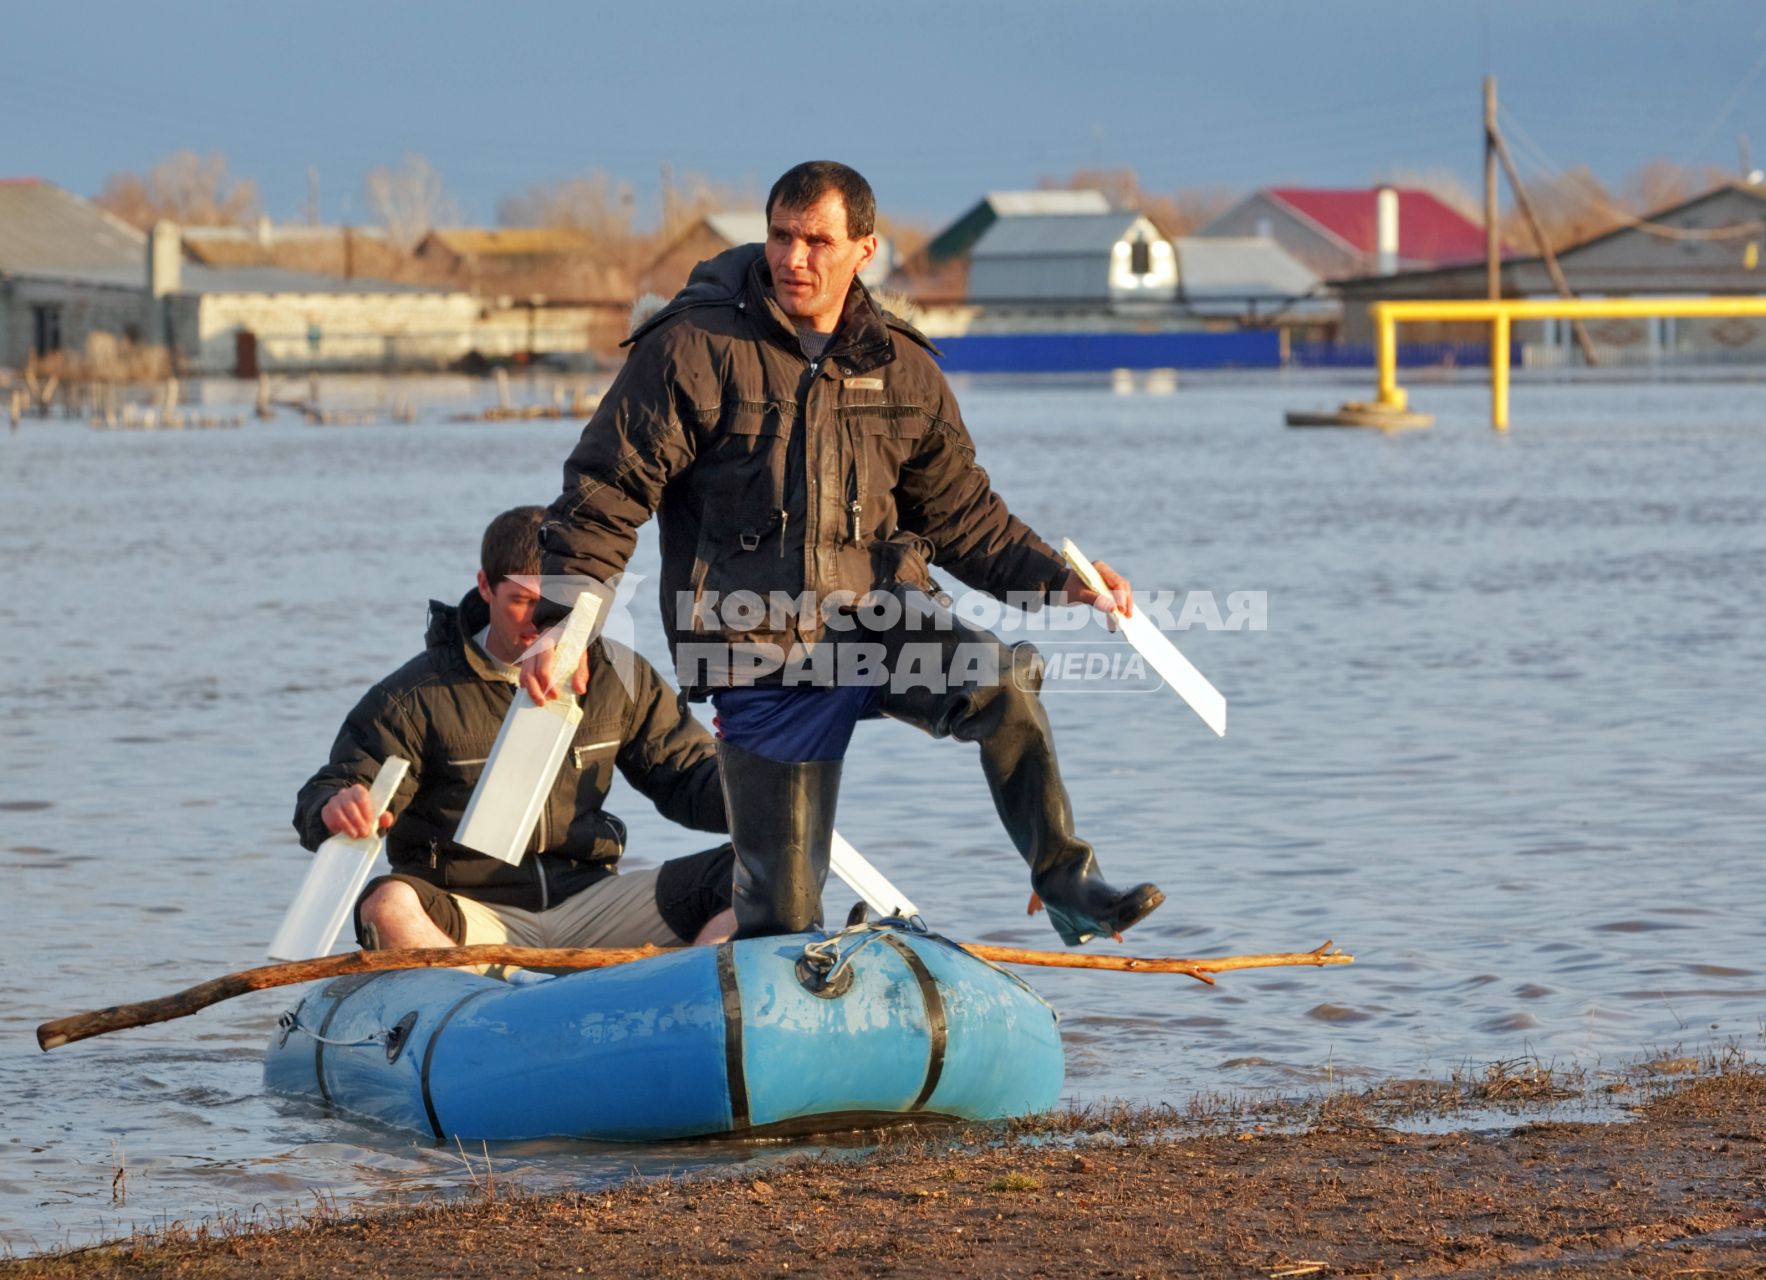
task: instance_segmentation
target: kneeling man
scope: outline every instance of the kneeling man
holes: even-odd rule
[[[454,834],[518,687],[517,659],[537,636],[540,507],[532,505],[498,515],[484,533],[477,585],[456,608],[431,602],[426,650],[370,689],[346,718],[325,765],[300,790],[293,822],[305,847],[314,851],[331,834],[372,835],[367,785],[387,757],[402,756],[412,764],[381,824],[393,873],[370,882],[356,908],[357,937],[362,946],[385,949],[502,943],[541,947],[672,946],[724,940],[731,932],[732,851],[728,843],[642,871],[618,873],[626,832],[623,821],[603,808],[615,768],[665,816],[693,830],[724,833],[728,827],[714,743],[656,671],[637,654],[599,638],[589,647],[587,687],[576,689],[584,715],[523,860],[514,866],[456,844]]]

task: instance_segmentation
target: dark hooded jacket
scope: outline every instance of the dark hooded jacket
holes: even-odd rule
[[[689,638],[790,644],[817,640],[825,626],[822,610],[801,610],[752,625],[720,608],[733,592],[755,592],[768,601],[884,589],[898,583],[927,587],[932,565],[997,596],[1042,597],[1066,578],[1064,562],[993,492],[929,343],[911,326],[878,307],[860,282],[851,287],[840,324],[820,359],[806,358],[794,328],[775,302],[762,247],[749,244],[699,264],[682,293],[632,335],[629,358],[566,462],[564,488],[541,530],[544,573],[584,575],[601,582],[624,570],[641,526],[654,511],[659,517],[663,622],[684,681],[694,677],[679,648]]]
[[[329,760],[298,793],[294,824],[306,849],[315,850],[328,836],[320,811],[338,790],[356,783],[369,785],[381,761],[396,754],[412,764],[390,807],[395,819],[385,838],[391,868],[489,903],[542,911],[612,873],[626,841],[623,821],[602,808],[615,768],[667,818],[698,831],[728,831],[713,741],[654,669],[632,651],[598,638],[590,648],[590,689],[581,699],[583,718],[523,861],[516,867],[457,845],[454,834],[516,691],[472,638],[488,621],[487,605],[472,591],[457,608],[431,601],[425,651],[370,689],[350,713],[335,740]],[[630,672],[631,689],[621,681],[618,666]]]

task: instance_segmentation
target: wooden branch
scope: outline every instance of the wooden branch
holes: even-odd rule
[[[664,950],[650,945],[619,949],[546,949],[493,944],[462,947],[354,952],[327,958],[280,963],[226,975],[165,997],[73,1015],[41,1024],[36,1035],[43,1051],[97,1035],[191,1015],[212,1004],[254,991],[355,974],[407,969],[505,964],[537,968],[593,969],[661,955]]]
[[[613,966],[665,954],[665,949],[654,947],[580,949],[481,945],[463,947],[355,952],[332,957],[275,964],[226,975],[164,997],[72,1015],[40,1024],[36,1039],[44,1051],[101,1034],[189,1016],[213,1004],[250,992],[356,974],[435,967],[454,967],[503,964],[538,969],[590,969]],[[985,961],[1019,965],[1187,975],[1213,986],[1212,973],[1274,966],[1348,964],[1354,958],[1333,950],[1329,941],[1312,952],[1190,959],[1131,957],[1042,951],[977,944],[953,944]]]
[[[1214,985],[1212,974],[1236,970],[1286,966],[1315,966],[1349,964],[1354,957],[1332,949],[1333,943],[1328,941],[1314,951],[1192,959],[1119,956],[1106,954],[1040,951],[980,944],[956,943],[967,952],[983,960],[1016,965],[1149,973],[1172,973],[1190,976],[1208,985]]]

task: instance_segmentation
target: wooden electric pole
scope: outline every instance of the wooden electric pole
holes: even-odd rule
[[[1487,76],[1483,82],[1484,120],[1484,211],[1486,238],[1487,298],[1494,301],[1501,298],[1500,237],[1496,137],[1497,120],[1495,78]]]

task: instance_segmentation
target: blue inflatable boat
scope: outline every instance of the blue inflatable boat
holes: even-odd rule
[[[1050,1109],[1058,1100],[1065,1065],[1053,1010],[1019,978],[919,929],[885,921],[830,935],[795,935],[684,949],[637,962],[519,985],[454,969],[422,969],[347,977],[312,986],[272,1037],[264,1067],[267,1087],[442,1140],[566,1137],[628,1142],[704,1136],[802,1133],[865,1126],[906,1117],[1001,1119]]]

